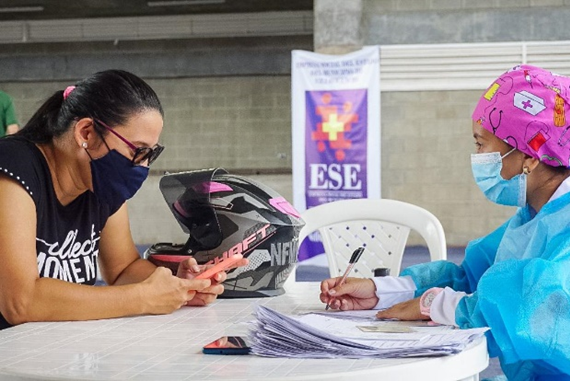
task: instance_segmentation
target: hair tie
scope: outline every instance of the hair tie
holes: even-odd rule
[[[69,86],[64,90],[63,95],[63,96],[64,101],[69,95],[76,87],[77,86]]]

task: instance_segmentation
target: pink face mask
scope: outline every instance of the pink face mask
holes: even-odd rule
[[[513,147],[551,166],[570,167],[570,78],[554,74],[546,70],[530,65],[520,65],[508,71],[495,80],[480,99],[471,118],[493,134]]]

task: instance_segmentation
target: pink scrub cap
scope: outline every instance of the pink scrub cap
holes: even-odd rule
[[[488,88],[480,99],[471,118],[493,134],[513,147],[555,168],[559,166],[570,167],[570,78],[552,73],[541,68],[529,65],[519,65],[503,74]]]

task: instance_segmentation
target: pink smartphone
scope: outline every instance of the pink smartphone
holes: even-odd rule
[[[243,254],[236,254],[234,255],[223,259],[215,265],[209,269],[199,274],[195,279],[208,279],[212,277],[217,273],[225,270],[233,266],[243,258]]]

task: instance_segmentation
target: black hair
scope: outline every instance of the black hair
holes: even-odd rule
[[[164,117],[163,110],[157,95],[147,83],[134,74],[120,70],[109,70],[96,73],[89,77],[76,83],[74,88],[64,100],[63,90],[55,92],[35,113],[27,123],[17,134],[35,143],[47,143],[62,135],[71,127],[72,121],[86,117],[95,118],[112,127],[126,123],[129,117],[145,111],[156,110]],[[94,124],[100,134],[106,133],[103,127]]]

